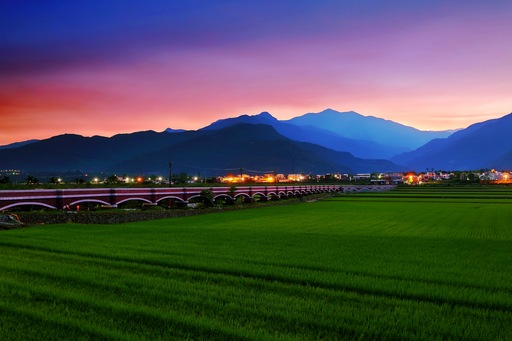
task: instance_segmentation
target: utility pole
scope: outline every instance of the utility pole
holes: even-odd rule
[[[169,163],[169,187],[172,187],[172,164],[173,164],[171,160]]]

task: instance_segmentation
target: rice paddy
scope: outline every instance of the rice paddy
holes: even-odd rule
[[[254,340],[365,339],[449,339],[504,340],[512,336],[512,189],[497,187],[455,188],[404,188],[384,193],[350,194],[313,202],[116,225],[47,225],[0,232],[0,340],[81,339],[146,340],[191,339]]]

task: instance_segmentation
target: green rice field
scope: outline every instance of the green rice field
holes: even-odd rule
[[[118,225],[44,225],[0,232],[0,340],[239,340],[384,340],[510,340],[512,336],[512,187],[410,187],[383,193],[347,194],[316,201]]]

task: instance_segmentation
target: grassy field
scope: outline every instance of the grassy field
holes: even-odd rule
[[[512,336],[512,190],[507,188],[414,188],[379,194],[352,194],[314,202],[119,225],[49,225],[0,232],[0,340],[81,339],[163,340],[176,339],[251,339],[274,340],[331,339],[439,339],[506,340]]]

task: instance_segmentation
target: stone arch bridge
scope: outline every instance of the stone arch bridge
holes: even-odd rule
[[[53,209],[61,209],[86,203],[94,203],[110,207],[115,207],[127,201],[139,201],[151,205],[156,205],[163,200],[174,200],[185,204],[201,196],[201,190],[211,190],[215,199],[223,198],[236,199],[240,197],[251,199],[258,197],[263,200],[305,196],[318,193],[373,191],[379,191],[391,189],[395,186],[350,186],[328,185],[286,186],[239,186],[234,191],[229,187],[186,187],[164,188],[99,188],[77,189],[45,189],[23,190],[0,190],[0,211],[6,210],[25,205],[40,206]]]

